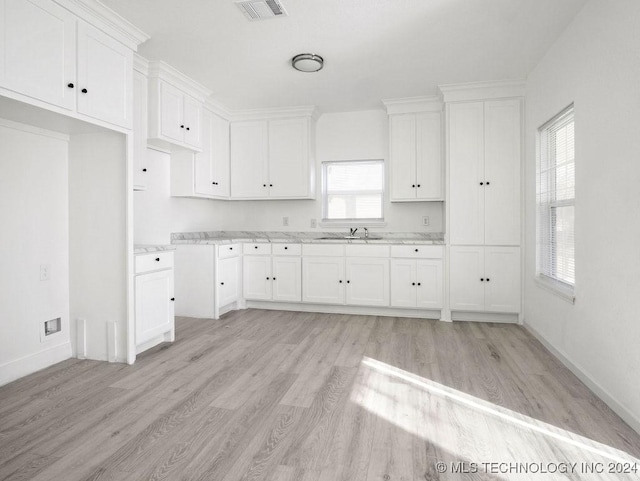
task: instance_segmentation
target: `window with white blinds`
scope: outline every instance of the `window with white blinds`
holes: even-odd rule
[[[537,174],[537,251],[538,274],[562,284],[558,287],[572,289],[575,284],[575,152],[574,125],[574,111],[573,104],[539,128],[539,154]]]
[[[331,161],[323,163],[323,221],[329,221],[333,220],[350,221],[356,220],[363,221],[383,221],[384,175],[384,164],[382,160],[363,160],[361,161]]]

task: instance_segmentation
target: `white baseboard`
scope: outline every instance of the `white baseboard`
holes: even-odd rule
[[[386,316],[395,317],[421,318],[439,320],[441,316],[441,310],[412,309],[383,307],[371,307],[323,304],[293,303],[288,303],[265,301],[254,301],[246,300],[246,308],[255,308],[269,310],[279,310],[322,313],[356,315]]]
[[[4,364],[0,365],[0,386],[7,384],[15,380],[35,372],[72,357],[71,345],[68,341],[62,344],[54,346],[40,352],[14,360]]]
[[[452,320],[457,321],[487,322],[498,323],[519,323],[518,314],[500,313],[472,312],[460,311],[452,311]]]
[[[537,339],[577,377],[595,394],[631,427],[640,435],[640,419],[636,416],[620,403],[596,381],[581,368],[575,364],[561,351],[555,347],[541,334],[538,331],[525,321],[523,327]]]

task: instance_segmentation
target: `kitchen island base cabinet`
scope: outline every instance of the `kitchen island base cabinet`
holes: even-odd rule
[[[520,247],[494,247],[452,246],[450,254],[450,287],[451,309],[463,311],[507,313],[519,313],[521,309],[520,274],[521,270]]]
[[[175,337],[174,310],[174,274],[173,267],[174,261],[173,252],[156,252],[136,256],[135,264],[136,268],[135,285],[135,342],[137,354],[163,341],[173,341]]]

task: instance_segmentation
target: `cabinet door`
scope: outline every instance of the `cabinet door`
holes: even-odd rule
[[[160,135],[172,139],[179,142],[184,142],[184,137],[185,127],[183,121],[183,107],[184,95],[182,91],[164,81],[160,81]]]
[[[189,145],[196,148],[200,148],[201,144],[201,126],[202,108],[200,103],[192,97],[185,95],[183,101],[183,116],[184,134],[184,142]]]
[[[279,257],[273,257],[272,264],[273,268],[272,272],[273,276],[273,301],[297,302],[301,301],[301,257]]]
[[[202,151],[194,154],[194,164],[193,168],[194,178],[194,189],[196,194],[208,196],[213,195],[212,164],[212,145],[213,123],[213,114],[205,110],[202,119],[202,141],[201,143]]]
[[[416,305],[419,308],[432,309],[438,309],[442,308],[443,302],[443,269],[441,260],[420,260],[416,262],[416,280],[417,300]]]
[[[442,117],[440,112],[429,112],[416,115],[416,197],[420,200],[440,200],[444,198],[443,191],[443,166],[442,143]]]
[[[344,288],[345,284],[344,271],[344,258],[340,257],[303,257],[303,302],[313,303],[334,304],[344,304]]]
[[[297,198],[309,196],[310,183],[309,134],[309,120],[305,118],[277,120],[269,121],[268,132],[269,193],[270,197]]]
[[[146,180],[148,174],[147,157],[147,77],[141,73],[136,71],[133,75],[133,138],[134,188],[140,189],[144,189],[147,183]]]
[[[230,193],[229,176],[230,161],[229,154],[229,122],[213,114],[212,121],[211,154],[212,168],[212,194],[216,196],[225,197],[229,197]]]
[[[346,292],[346,303],[352,305],[375,306],[389,306],[390,301],[389,284],[389,260],[378,258],[361,258],[351,257],[346,259],[346,277],[347,281]]]
[[[0,55],[5,56],[0,64],[0,85],[8,89],[63,108],[74,109],[76,104],[76,19],[70,12],[48,0],[0,0]],[[67,84],[73,84],[75,88],[70,88]]]
[[[225,306],[238,300],[239,296],[240,257],[234,257],[219,260],[218,263],[217,290],[218,295],[217,300],[219,307]]]
[[[272,296],[272,287],[271,260],[271,256],[245,256],[243,260],[243,295],[245,299],[252,300],[271,300]]]
[[[236,198],[253,198],[268,197],[267,148],[267,121],[248,121],[246,122],[235,122],[231,125],[230,136],[231,178],[231,197]]]
[[[520,178],[521,164],[521,124],[520,99],[485,102],[485,243],[492,245],[512,245],[516,246],[520,244],[521,194]]]
[[[399,200],[415,200],[416,196],[416,118],[414,114],[407,114],[403,115],[393,115],[390,119],[390,197],[392,201]]]
[[[78,112],[100,120],[124,127],[130,128],[132,124],[132,92],[133,54],[131,50],[97,29],[80,21],[78,28],[78,80],[77,84]]]
[[[521,309],[521,268],[520,249],[516,247],[485,247],[485,256],[486,294],[485,298],[486,310],[492,312],[500,312],[519,313]]]
[[[173,271],[170,269],[136,276],[135,283],[135,303],[136,345],[139,345],[173,329],[174,321],[173,293]]]
[[[391,306],[396,307],[416,308],[416,261],[411,259],[392,259],[390,268],[391,270]]]
[[[450,254],[450,300],[451,308],[455,310],[472,311],[485,311],[485,296],[484,247],[451,247]]]
[[[450,198],[450,227],[452,244],[480,245],[484,243],[484,197],[485,187],[479,183],[484,181],[484,108],[482,102],[453,104],[449,106],[449,120]]]

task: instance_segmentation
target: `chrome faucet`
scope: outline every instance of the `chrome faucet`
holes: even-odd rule
[[[356,231],[357,233],[358,228],[350,228],[350,235],[351,237],[355,237]]]
[[[365,238],[368,238],[369,236],[369,232],[367,228],[365,226],[364,228],[365,234]]]

